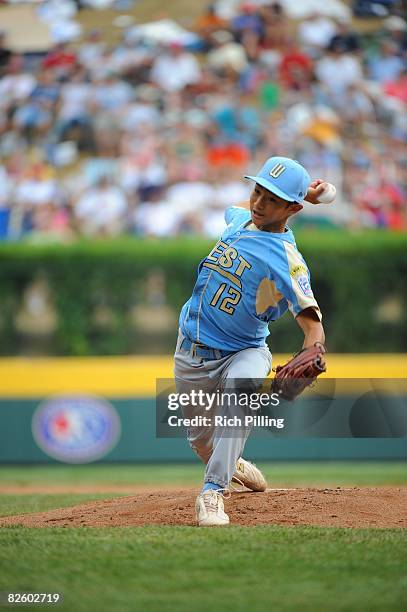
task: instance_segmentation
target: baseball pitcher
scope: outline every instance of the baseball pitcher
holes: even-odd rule
[[[303,333],[304,339],[302,350],[289,364],[276,370],[275,389],[289,399],[294,397],[325,368],[323,353],[324,334],[320,309],[312,291],[308,268],[296,245],[293,233],[287,225],[288,218],[302,210],[304,199],[313,204],[325,202],[333,186],[320,180],[312,182],[308,173],[297,161],[282,157],[270,157],[256,176],[245,176],[255,183],[249,202],[228,208],[225,213],[226,227],[219,241],[199,266],[197,279],[192,295],[182,308],[179,321],[179,333],[175,356],[175,379],[178,392],[183,393],[197,388],[209,393],[221,390],[235,392],[241,380],[254,392],[271,371],[272,358],[266,342],[269,323],[281,317],[289,309]],[[206,465],[203,489],[196,499],[197,524],[201,526],[227,525],[230,519],[224,510],[224,493],[233,479],[254,491],[264,491],[267,485],[264,476],[256,466],[241,458],[250,430],[248,426],[237,436],[230,435],[225,427],[197,426],[188,428],[188,439],[190,446]],[[202,408],[193,405],[183,408],[184,417],[191,418],[202,413]],[[293,379],[297,384],[290,388]]]

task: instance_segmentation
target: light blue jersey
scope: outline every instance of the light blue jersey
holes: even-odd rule
[[[268,323],[281,317],[288,308],[295,317],[305,308],[312,307],[321,319],[320,311],[311,288],[309,271],[303,258],[297,249],[292,231],[288,229],[285,233],[274,233],[258,230],[251,222],[251,215],[248,210],[238,207],[229,207],[224,214],[227,226],[221,238],[209,254],[199,265],[197,280],[191,297],[183,307],[180,316],[180,328],[184,335],[192,341],[212,348],[231,352],[264,345],[269,332]]]

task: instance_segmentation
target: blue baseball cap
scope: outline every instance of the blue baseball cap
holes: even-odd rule
[[[303,166],[297,161],[284,157],[270,157],[264,164],[256,176],[245,176],[244,178],[251,179],[266,189],[278,196],[290,202],[302,202],[307,192],[311,182],[310,176]]]

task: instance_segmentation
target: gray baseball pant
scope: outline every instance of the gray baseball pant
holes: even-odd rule
[[[195,355],[193,349],[185,350],[179,347],[184,337],[180,330],[174,359],[175,365],[174,370],[177,393],[189,393],[193,390],[214,393],[218,390],[223,393],[229,393],[238,392],[244,378],[244,390],[256,391],[271,370],[271,355],[267,346],[256,348],[248,348],[218,359],[205,359]],[[189,427],[187,436],[190,446],[206,465],[204,482],[213,482],[225,488],[230,482],[236,469],[236,462],[242,455],[245,444],[251,430],[249,426],[233,431],[228,427],[213,426],[207,427]],[[182,408],[184,418],[192,418],[199,415],[213,416],[215,410],[207,411],[201,406],[194,406],[190,405]],[[240,407],[236,406],[237,413]]]

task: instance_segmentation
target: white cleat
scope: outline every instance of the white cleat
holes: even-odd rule
[[[229,516],[224,511],[223,495],[215,490],[208,490],[198,495],[196,502],[196,513],[197,521],[199,526],[223,526],[229,524]]]
[[[232,482],[237,482],[249,489],[256,492],[264,492],[267,487],[267,483],[261,471],[252,463],[241,458],[237,460],[236,470],[232,478]]]

